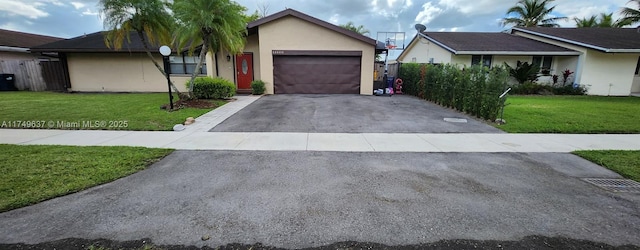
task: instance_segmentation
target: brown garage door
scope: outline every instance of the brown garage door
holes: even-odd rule
[[[275,94],[360,94],[361,66],[361,56],[343,56],[299,55],[288,55],[286,56],[274,56],[274,90]]]

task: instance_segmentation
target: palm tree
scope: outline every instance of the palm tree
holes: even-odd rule
[[[576,24],[576,27],[581,28],[597,27],[598,25],[598,23],[597,16],[594,15],[587,19],[586,17],[581,19],[580,19],[576,17],[573,18]]]
[[[193,73],[189,84],[189,95],[193,97],[193,83],[205,60],[207,52],[215,53],[221,50],[225,50],[233,54],[241,53],[245,45],[246,27],[246,19],[244,13],[246,8],[230,0],[175,0],[172,6],[173,12],[178,21],[178,26],[176,32],[176,38],[180,48],[187,44],[189,47],[189,54],[200,48],[199,60]]]
[[[360,25],[356,27],[354,23],[350,21],[347,24],[339,25],[340,27],[353,31],[362,35],[366,35],[370,33],[363,25]]]
[[[145,52],[152,61],[158,70],[166,77],[168,75],[163,68],[156,60],[150,50],[151,45],[156,46],[160,44],[171,44],[171,30],[174,25],[173,17],[168,12],[164,2],[160,0],[100,0],[100,11],[104,21],[104,26],[108,31],[105,36],[105,43],[109,48],[113,48],[117,50],[121,49],[125,39],[130,42],[130,33],[135,31],[143,45]],[[180,97],[181,94],[172,82],[171,85],[173,89]]]
[[[640,22],[640,0],[630,0],[629,3],[633,2],[637,7],[638,8],[633,8],[625,7],[619,12],[624,16],[621,20],[629,24]]]
[[[589,18],[581,18],[583,19],[574,18],[575,23],[578,28],[598,27],[605,28],[621,28],[627,25],[632,24],[627,21],[628,20],[620,19],[613,21],[613,13],[602,13],[598,16],[594,15]]]
[[[503,18],[502,25],[505,26],[509,24],[514,24],[515,26],[528,27],[560,27],[557,23],[558,21],[568,19],[565,17],[548,17],[553,11],[556,6],[550,8],[546,7],[555,0],[520,0],[517,4],[509,9],[506,14],[509,15],[514,14],[517,16]]]
[[[613,28],[621,28],[627,25],[632,24],[627,20],[623,19],[613,20],[613,13],[605,14],[607,13],[601,13],[599,18],[600,18],[598,25],[598,27]]]

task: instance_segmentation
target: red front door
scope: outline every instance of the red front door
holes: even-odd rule
[[[236,56],[236,67],[237,79],[238,89],[251,89],[250,85],[253,80],[253,53],[244,53]]]

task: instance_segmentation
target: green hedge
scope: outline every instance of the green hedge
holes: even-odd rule
[[[252,94],[256,95],[260,95],[264,94],[265,90],[266,90],[264,82],[260,80],[256,80],[251,82]]]
[[[462,69],[454,65],[447,64],[442,65],[407,63],[400,66],[400,78],[403,79],[403,92],[434,102],[442,106],[455,109],[483,119],[494,121],[497,117],[501,108],[504,104],[506,98],[498,98],[505,90],[509,75],[508,71],[501,67],[495,67],[491,69],[478,66],[466,67]]]
[[[196,98],[201,99],[222,99],[232,97],[236,94],[236,86],[231,82],[225,79],[219,77],[215,78],[210,77],[206,77],[199,77],[195,79],[194,84],[193,92]],[[187,88],[189,85],[189,81],[187,81]]]

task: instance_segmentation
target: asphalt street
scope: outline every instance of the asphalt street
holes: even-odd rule
[[[178,151],[148,169],[116,181],[77,193],[0,214],[0,243],[19,243],[34,244],[72,238],[124,241],[148,239],[159,245],[215,246],[262,243],[267,246],[289,248],[315,247],[353,241],[393,246],[417,244],[459,239],[472,240],[517,241],[527,237],[560,237],[576,241],[587,240],[615,246],[629,244],[640,245],[640,212],[638,195],[612,193],[582,181],[583,177],[619,177],[618,175],[571,154],[479,153],[359,153],[313,152],[201,151]]]

